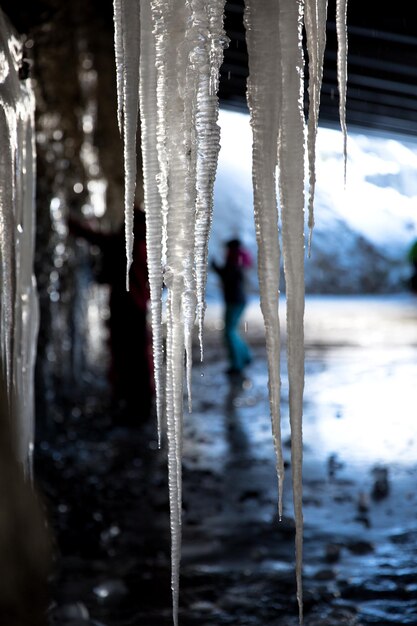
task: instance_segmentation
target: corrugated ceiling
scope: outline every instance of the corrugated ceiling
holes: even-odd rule
[[[410,3],[405,0],[398,0],[390,5],[389,12],[384,10],[385,4],[374,0],[349,0],[348,5],[348,31],[349,41],[348,64],[347,124],[417,136],[417,21],[411,15]],[[247,69],[247,53],[243,23],[243,0],[230,0],[226,5],[226,17],[225,26],[230,40],[221,74],[220,98],[224,105],[246,109],[245,96]],[[336,44],[334,0],[330,0],[329,7],[327,37],[320,118],[323,123],[332,124],[338,122],[338,95],[336,75]]]

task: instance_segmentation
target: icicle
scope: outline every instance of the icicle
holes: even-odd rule
[[[192,411],[192,391],[191,386],[192,364],[192,341],[196,309],[197,299],[195,290],[185,290],[182,296],[182,309],[184,316],[184,342],[186,354],[186,376],[187,386],[188,408],[190,414]]]
[[[278,218],[275,175],[277,163],[278,122],[281,105],[281,54],[279,32],[279,10],[276,0],[266,0],[260,4],[257,0],[246,0],[245,21],[249,60],[248,98],[253,136],[253,180],[255,221],[258,250],[258,266],[261,306],[265,326],[269,374],[269,397],[273,439],[277,460],[277,471],[279,491],[279,514],[280,520],[282,515],[282,492],[284,476],[284,467],[281,440],[280,415],[280,338],[278,304],[279,291],[280,255],[278,232]]]
[[[182,80],[184,64],[177,62],[177,53],[185,38],[183,9],[173,0],[151,0],[150,4],[155,46],[156,90],[156,110],[155,131],[153,131],[152,111],[143,107],[142,112],[145,133],[150,132],[149,141],[153,142],[151,134],[155,132],[153,147],[145,143],[145,150],[156,148],[159,169],[156,179],[161,205],[160,223],[152,223],[156,233],[161,226],[160,261],[165,261],[164,280],[168,292],[167,299],[166,375],[165,390],[168,454],[168,472],[171,539],[171,581],[174,625],[178,625],[179,577],[181,546],[181,454],[184,334],[182,322],[181,299],[183,287],[182,266],[182,254],[183,250],[181,205],[183,207],[186,170],[184,164],[185,158],[182,150],[184,143],[184,115],[178,91],[178,81]],[[160,312],[155,307],[153,319],[154,351],[159,355],[158,369],[162,364],[159,342],[159,329],[155,328]],[[152,72],[152,58],[147,58],[146,53],[141,62],[148,63],[148,72]],[[151,94],[142,94],[142,103],[148,102],[152,107]],[[155,291],[152,297],[158,298],[159,278],[154,282]],[[153,231],[148,231],[147,236],[148,251],[153,244],[149,238]],[[159,389],[158,411],[162,410],[161,393]],[[142,50],[153,41],[148,40],[142,45]],[[149,165],[150,152],[143,157]],[[156,268],[158,260],[156,256],[152,261]],[[146,224],[150,224],[150,213]]]
[[[347,137],[346,114],[347,69],[347,0],[337,0],[336,5],[336,28],[338,45],[337,60],[337,71],[339,95],[339,111],[340,123],[343,135],[344,178],[344,182],[346,186],[347,152]]]
[[[203,4],[202,0],[191,0],[189,4],[190,15],[187,21],[186,39],[183,45],[184,62],[186,66],[184,83],[179,85],[179,93],[183,101],[184,119],[184,151],[186,172],[184,182],[184,189],[183,212],[184,216],[183,235],[182,265],[183,288],[181,300],[181,307],[184,335],[184,346],[186,358],[186,375],[188,402],[188,408],[191,413],[192,401],[191,383],[192,363],[192,337],[196,312],[196,301],[195,257],[196,181],[197,153],[196,112],[200,62],[205,56],[205,36],[201,34],[202,21],[201,11]]]
[[[205,309],[205,292],[207,277],[208,239],[212,220],[213,206],[213,190],[220,146],[220,129],[217,123],[218,117],[218,101],[217,94],[220,68],[223,58],[224,49],[228,41],[223,30],[223,17],[225,0],[218,0],[212,2],[206,10],[207,17],[203,12],[202,16],[207,22],[201,24],[200,29],[207,32],[207,47],[203,48],[199,68],[199,82],[197,99],[196,122],[196,135],[198,148],[197,161],[197,184],[195,242],[196,287],[197,291],[197,310],[199,331],[200,353],[200,359],[203,360],[203,329]]]
[[[179,288],[174,285],[175,279],[169,269],[164,280],[169,291],[167,309],[167,391],[166,395],[167,411],[168,468],[169,499],[170,505],[171,553],[171,582],[174,626],[178,626],[179,590],[179,577],[181,554],[181,502],[182,498],[181,477],[181,436],[182,402],[183,395],[182,376],[183,365],[182,326],[179,319],[181,313],[180,292]]]
[[[121,0],[114,3],[116,51],[120,51],[120,27],[123,46],[122,82],[123,104],[123,132],[125,175],[125,214],[126,256],[127,261],[126,272],[126,288],[129,289],[129,271],[132,263],[133,243],[133,222],[137,167],[136,142],[139,102],[139,68],[140,46],[140,27],[139,4],[138,0]],[[120,79],[120,67],[118,64],[117,70],[118,82]],[[120,64],[120,59],[116,57],[116,62]]]
[[[1,333],[0,338],[2,367],[6,382],[9,398],[12,391],[12,383],[13,357],[11,348],[12,344],[12,335],[14,320],[13,302],[14,298],[13,287],[13,276],[12,261],[14,257],[13,249],[14,237],[7,237],[6,233],[15,233],[14,224],[15,185],[14,177],[16,132],[14,112],[8,101],[1,102],[0,113],[0,138],[2,149],[0,164],[0,234],[0,274],[2,289],[1,297],[0,320]]]
[[[20,87],[24,106],[20,108],[17,129],[18,133],[16,175],[15,217],[16,229],[16,244],[15,249],[16,257],[15,276],[16,284],[14,346],[14,407],[18,422],[18,454],[23,463],[27,476],[32,477],[32,472],[34,441],[34,376],[39,319],[39,313],[36,283],[33,273],[33,258],[35,243],[35,171],[36,165],[35,130],[35,99],[30,87],[24,84]]]
[[[157,70],[163,69],[162,79],[166,82],[160,85],[161,97],[165,97],[162,123],[165,127],[166,161],[159,164],[168,168],[169,185],[167,197],[166,234],[166,254],[167,266],[165,281],[168,292],[167,325],[167,394],[166,405],[168,444],[168,463],[170,498],[172,550],[172,587],[174,623],[178,622],[179,573],[181,538],[181,455],[184,366],[183,367],[184,341],[183,294],[186,282],[190,281],[193,247],[189,242],[194,240],[193,227],[194,203],[190,208],[190,169],[192,161],[190,134],[190,112],[186,124],[188,100],[193,94],[186,94],[189,47],[189,33],[186,26],[190,24],[187,8],[178,1],[174,1],[171,6],[161,6],[165,40],[162,51],[164,55]]]
[[[114,42],[115,52],[116,74],[117,96],[117,115],[119,131],[123,137],[123,125],[124,105],[123,107],[124,97],[123,62],[124,54],[122,28],[122,0],[114,0],[113,10],[114,26]]]
[[[167,100],[166,79],[166,61],[167,54],[166,49],[168,44],[169,36],[168,25],[171,12],[171,0],[151,0],[151,8],[153,28],[155,39],[155,51],[156,59],[155,63],[157,71],[156,99],[157,105],[156,138],[156,144],[159,167],[159,172],[157,176],[158,189],[161,197],[162,215],[162,256],[161,260],[164,265],[166,258],[168,202],[168,159],[166,142],[167,136],[166,104]]]
[[[162,251],[163,231],[161,198],[158,188],[158,175],[159,171],[156,130],[157,126],[157,86],[155,38],[153,30],[151,7],[149,2],[141,2],[140,22],[141,26],[140,104],[142,157],[147,240],[147,256],[150,291],[153,343],[154,374],[156,391],[156,401],[158,428],[158,445],[161,446],[161,428],[163,405],[163,345],[162,322],[162,290],[163,284],[162,261]]]
[[[302,23],[304,4],[302,0],[280,4],[279,36],[281,41],[282,85],[282,100],[279,151],[280,195],[282,211],[282,226],[284,267],[286,282],[287,314],[287,341],[291,440],[292,475],[296,532],[296,564],[297,596],[299,605],[300,621],[302,623],[302,540],[303,526],[302,503],[302,416],[304,377],[304,331],[303,327],[304,309],[304,133]]]
[[[316,176],[315,171],[315,152],[318,123],[323,67],[323,63],[326,38],[327,0],[306,0],[305,13],[305,24],[307,40],[307,46],[309,61],[309,106],[308,129],[308,150],[309,172],[309,214],[308,221],[309,233],[308,252],[310,257],[311,249],[311,242],[314,225],[314,203]]]
[[[191,23],[190,7],[179,0],[173,1],[171,18],[168,31],[169,35],[165,61],[166,73],[166,93],[170,95],[166,102],[166,116],[167,130],[166,139],[169,170],[168,208],[167,223],[167,264],[172,272],[172,278],[167,285],[170,304],[168,312],[168,342],[171,348],[171,363],[168,363],[167,376],[168,385],[172,392],[167,399],[167,410],[168,436],[170,460],[169,465],[170,500],[172,547],[172,583],[174,624],[178,620],[179,571],[181,538],[181,467],[182,411],[184,372],[183,358],[184,352],[184,315],[182,297],[184,290],[190,288],[194,233],[193,229],[194,199],[190,187],[190,171],[193,161],[191,137],[191,129],[186,125],[190,123],[190,102],[193,98],[193,94],[187,91],[188,83],[193,78],[186,75],[190,71],[189,64],[190,44],[195,34],[189,30]],[[190,207],[191,197],[193,202]]]
[[[22,44],[11,31],[0,9],[0,143],[1,147],[0,162],[0,278],[2,287],[0,307],[0,368],[4,374],[7,392],[8,410],[16,421],[13,427],[17,437],[16,450],[27,476],[31,477],[34,427],[34,369],[38,323],[38,307],[36,286],[33,274],[34,228],[35,204],[34,199],[35,169],[34,116],[35,105],[34,96],[29,80],[23,81],[19,79],[19,70],[22,60]]]
[[[184,381],[183,359],[185,350],[189,409],[191,405],[192,336],[198,299],[204,304],[204,295],[208,230],[211,220],[212,192],[219,145],[219,131],[216,123],[218,111],[217,99],[210,91],[213,87],[213,71],[218,72],[224,43],[222,25],[224,0],[209,5],[203,0],[151,0],[150,4],[154,36],[156,77],[152,78],[156,92],[156,116],[150,122],[153,104],[150,96],[141,100],[145,139],[152,136],[159,167],[156,178],[160,199],[159,210],[162,215],[154,231],[162,234],[162,244],[158,252],[166,261],[164,278],[167,289],[167,337],[166,412],[167,420],[172,547],[172,582],[174,623],[178,618],[178,595],[181,530],[181,490],[182,400]],[[149,165],[152,148],[148,144],[145,162]],[[159,283],[155,282],[155,299],[159,299]],[[156,255],[153,261],[156,273],[159,269]],[[145,194],[154,186],[154,179],[146,189]],[[158,323],[160,312],[159,308],[154,319]],[[155,212],[159,200],[155,194]],[[146,56],[141,62],[152,63]],[[157,339],[156,354],[160,354]]]

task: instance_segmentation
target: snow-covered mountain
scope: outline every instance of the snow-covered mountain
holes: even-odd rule
[[[306,288],[309,293],[378,293],[402,291],[406,289],[410,270],[407,260],[407,252],[413,240],[417,238],[417,143],[401,136],[388,136],[349,129],[346,189],[343,178],[343,143],[340,131],[329,128],[319,128],[317,144],[315,222],[311,257],[306,259]],[[248,115],[222,110],[219,117],[222,130],[221,149],[215,191],[215,205],[210,255],[220,261],[224,251],[223,244],[230,238],[241,237],[256,259],[251,174],[251,133]],[[209,276],[208,297],[216,295],[218,287],[215,277]],[[255,271],[250,281],[255,291],[257,279]]]

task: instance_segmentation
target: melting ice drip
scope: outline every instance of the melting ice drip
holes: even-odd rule
[[[2,375],[5,379],[9,408],[16,422],[17,452],[27,474],[31,474],[31,459],[33,448],[33,382],[38,322],[38,302],[33,274],[34,222],[35,209],[34,198],[35,162],[34,127],[34,96],[29,81],[19,80],[19,72],[22,62],[22,44],[17,38],[0,9],[0,272],[1,290],[0,313],[0,358]]]
[[[202,346],[209,229],[212,217],[213,189],[219,146],[217,87],[226,39],[223,28],[224,0],[114,0],[115,44],[118,93],[118,121],[124,141],[126,182],[125,195],[127,266],[131,264],[133,211],[136,174],[136,123],[140,108],[148,255],[159,434],[165,400],[167,427],[172,549],[172,581],[174,624],[178,624],[178,607],[181,530],[181,456],[185,351],[189,407],[191,411],[191,334],[197,317]],[[270,407],[273,437],[277,458],[280,516],[282,512],[283,463],[280,428],[280,336],[278,312],[280,255],[276,185],[278,180],[281,212],[283,260],[286,281],[292,470],[296,532],[296,572],[300,622],[302,618],[302,412],[304,377],[303,321],[304,313],[304,173],[305,141],[302,29],[306,31],[310,78],[309,87],[310,110],[307,131],[310,192],[309,205],[310,232],[314,225],[315,151],[326,30],[327,0],[246,0],[245,19],[249,57],[248,99],[253,133],[253,178],[261,305],[265,323],[268,357]],[[346,0],[337,0],[338,68],[341,125],[344,133],[344,152],[346,160],[346,126],[344,120],[346,92]],[[167,335],[165,372],[162,343],[162,284],[167,288]]]

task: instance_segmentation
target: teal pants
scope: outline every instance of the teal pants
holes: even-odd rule
[[[242,371],[245,366],[251,361],[251,353],[248,346],[239,333],[239,324],[245,305],[243,304],[226,304],[225,321],[225,339],[229,354],[230,368],[236,371]]]

